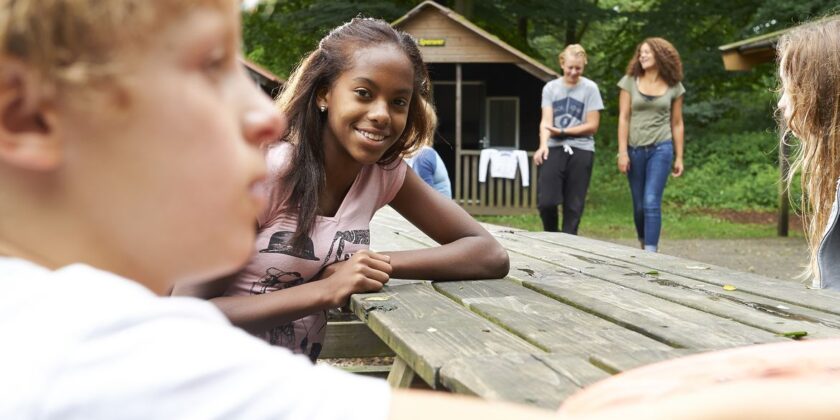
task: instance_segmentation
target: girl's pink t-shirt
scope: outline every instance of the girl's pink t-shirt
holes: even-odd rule
[[[253,295],[267,293],[314,281],[323,268],[330,264],[347,260],[357,251],[369,248],[370,240],[369,224],[375,212],[393,199],[403,184],[407,166],[401,159],[386,167],[375,164],[364,166],[356,178],[335,215],[331,217],[317,216],[314,227],[303,249],[297,252],[291,247],[290,242],[297,224],[295,216],[282,213],[289,194],[279,182],[279,177],[286,169],[293,153],[292,146],[285,141],[271,147],[266,153],[270,179],[275,181],[268,184],[266,193],[271,199],[264,214],[259,218],[255,252],[244,269],[237,274],[225,294],[229,296]],[[308,355],[314,362],[321,351],[326,327],[326,311],[321,311],[283,325],[278,325],[259,336],[274,345],[286,347],[294,352]]]

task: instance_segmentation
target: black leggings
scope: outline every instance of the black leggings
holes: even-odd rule
[[[550,147],[547,160],[539,167],[538,184],[538,207],[544,230],[552,232],[558,232],[558,205],[563,205],[563,232],[576,235],[584,209],[585,199],[591,177],[594,158],[594,152],[572,148],[573,154],[566,152],[563,146]]]

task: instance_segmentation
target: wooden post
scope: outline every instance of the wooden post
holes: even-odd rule
[[[461,171],[462,162],[462,158],[461,154],[462,150],[462,67],[460,63],[456,63],[455,98],[455,141],[456,145],[455,158],[455,196],[459,203],[463,199],[461,191],[463,179]]]
[[[414,370],[400,357],[396,355],[394,362],[387,379],[388,384],[393,388],[408,388],[411,384],[415,375]]]
[[[777,235],[781,237],[788,237],[789,223],[789,191],[787,187],[787,179],[790,168],[788,160],[789,152],[789,147],[782,141],[779,148],[779,170],[780,174],[779,193],[779,210],[777,228]]]

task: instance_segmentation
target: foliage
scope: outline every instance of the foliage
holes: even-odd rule
[[[686,174],[682,179],[671,179],[665,198],[668,205],[684,208],[771,209],[776,206],[777,172],[773,111],[777,83],[773,64],[763,65],[750,72],[736,73],[724,71],[717,46],[785,28],[807,20],[840,10],[835,0],[738,0],[563,0],[439,0],[441,4],[461,11],[477,24],[507,42],[557,70],[556,54],[569,42],[582,42],[590,55],[585,75],[600,84],[606,107],[597,139],[596,164],[589,201],[590,208],[611,208],[612,203],[628,201],[626,180],[616,174],[614,158],[618,91],[615,85],[639,41],[650,36],[661,36],[672,41],[680,52],[685,70]],[[332,28],[359,14],[394,21],[422,0],[268,0],[252,11],[243,12],[244,46],[247,57],[286,78],[300,58],[317,45],[318,40]]]

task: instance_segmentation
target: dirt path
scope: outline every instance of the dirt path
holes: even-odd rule
[[[782,238],[751,239],[668,240],[664,239],[660,244],[660,252],[671,255],[726,267],[740,271],[753,272],[770,277],[793,281],[799,281],[797,277],[807,262],[807,247],[803,238]],[[638,243],[634,240],[611,239],[599,238],[604,240],[629,246],[637,247]]]

